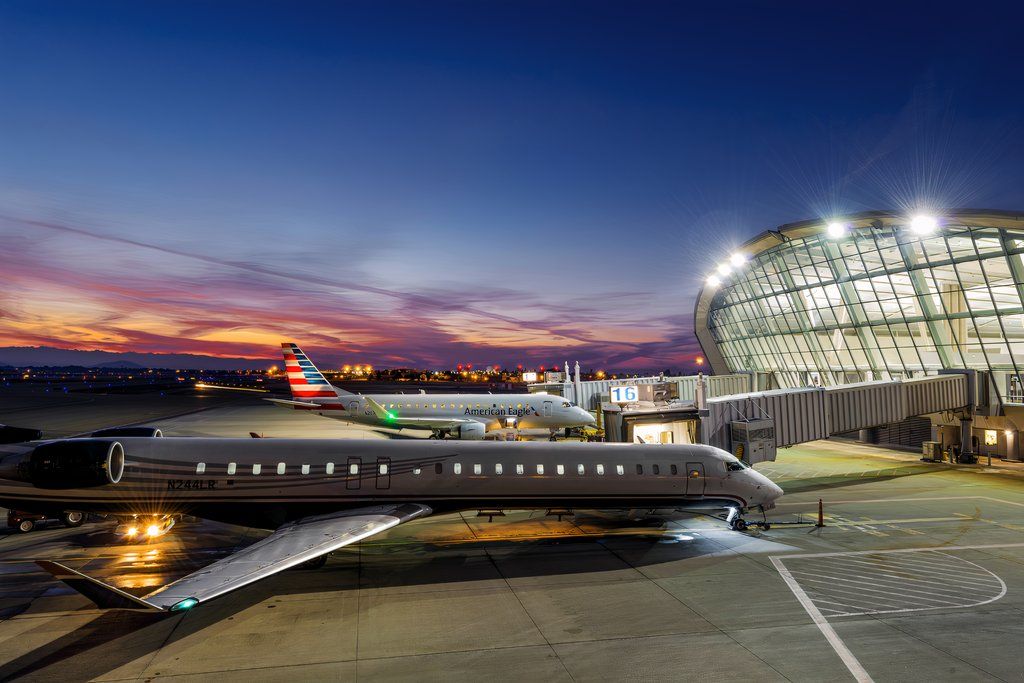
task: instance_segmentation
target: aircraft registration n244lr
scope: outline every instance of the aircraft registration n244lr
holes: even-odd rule
[[[117,515],[180,514],[274,530],[267,538],[140,598],[58,563],[42,560],[38,564],[102,607],[181,611],[299,564],[322,564],[328,553],[424,515],[476,509],[595,509],[728,511],[735,529],[745,528],[741,515],[746,510],[771,508],[783,492],[779,487],[726,452],[710,446],[467,441],[165,438],[124,437],[75,439],[0,445],[0,505],[27,511],[73,510]]]
[[[584,409],[558,396],[537,393],[515,394],[392,394],[358,395],[333,387],[296,344],[284,342],[282,349],[292,400],[270,398],[266,400],[282,407],[305,411],[350,422],[393,428],[430,429],[434,438],[452,437],[470,440],[482,439],[487,431],[510,427],[525,429],[548,429],[553,434],[563,428],[595,425],[596,419]]]

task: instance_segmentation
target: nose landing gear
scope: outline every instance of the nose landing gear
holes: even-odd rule
[[[748,522],[742,518],[742,511],[738,508],[730,508],[726,520],[732,530],[740,532],[744,532],[750,527],[756,527],[765,530],[769,530],[772,526],[767,520],[766,514],[762,506],[761,511],[764,521]]]

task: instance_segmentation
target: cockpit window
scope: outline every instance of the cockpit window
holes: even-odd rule
[[[748,468],[749,466],[739,461],[734,462],[727,462],[726,466],[728,471],[740,471]]]
[[[572,407],[570,403],[568,402],[563,402],[562,405],[563,408],[567,408]]]

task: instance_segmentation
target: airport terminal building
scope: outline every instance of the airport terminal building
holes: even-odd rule
[[[990,433],[1024,426],[1024,214],[990,210],[958,210],[926,215],[904,215],[894,212],[868,212],[833,221],[804,221],[765,231],[745,244],[707,278],[696,303],[695,332],[715,374],[753,373],[758,389],[789,389],[812,386],[833,387],[869,381],[913,379],[958,370],[976,370],[979,403],[990,403],[992,408],[975,428],[986,442],[992,440]]]

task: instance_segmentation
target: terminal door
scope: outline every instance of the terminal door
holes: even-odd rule
[[[687,480],[686,495],[704,495],[706,482],[704,464],[697,462],[687,463]]]
[[[347,462],[346,479],[346,488],[350,490],[356,490],[360,488],[361,468],[361,459],[357,457],[349,457]]]
[[[390,486],[390,478],[391,458],[377,458],[376,487],[378,489],[388,489]]]

